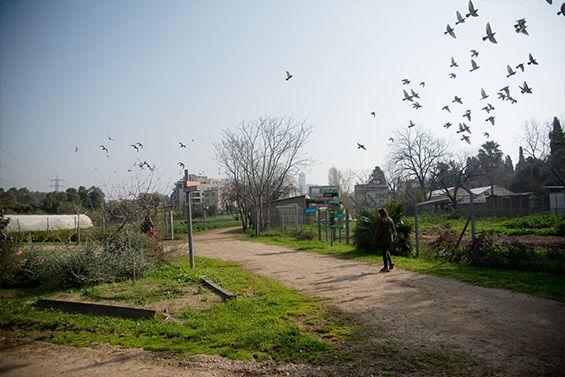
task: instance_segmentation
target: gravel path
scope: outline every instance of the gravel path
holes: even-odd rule
[[[317,296],[330,305],[360,321],[368,331],[379,333],[379,344],[391,343],[410,349],[446,352],[471,359],[500,376],[565,375],[565,307],[560,303],[504,290],[479,287],[453,280],[415,273],[396,268],[389,273],[379,273],[379,266],[291,250],[286,248],[235,240],[233,232],[222,229],[196,234],[194,241],[195,255],[238,262],[247,270],[273,279],[307,294]],[[234,376],[337,375],[303,366],[236,362],[217,357],[202,357],[193,362],[180,363],[170,358],[161,358],[143,351],[121,349],[104,346],[82,349],[52,345],[39,342],[8,342],[0,340],[0,375],[8,377],[17,376],[83,376],[92,377],[108,375],[167,376]],[[183,253],[187,252],[186,242],[174,244]],[[370,364],[364,370],[369,375],[373,375]],[[381,375],[376,369],[374,375]]]

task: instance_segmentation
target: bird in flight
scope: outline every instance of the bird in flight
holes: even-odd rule
[[[454,25],[457,25],[465,22],[465,18],[462,17],[459,11],[456,11],[456,16],[458,21],[454,23],[456,24]]]
[[[391,143],[394,142],[394,138],[390,137],[389,140]]]
[[[477,57],[479,56],[479,52],[476,50],[470,50],[471,54],[472,54],[471,57]]]
[[[415,122],[414,124],[413,121],[411,121],[410,119],[408,128],[411,128],[415,126]]]
[[[455,79],[456,78],[456,74],[455,73],[451,73],[449,74],[450,78]]]
[[[527,35],[529,35],[526,29],[527,28],[526,23],[526,19],[524,18],[517,20],[515,25],[514,25],[516,33],[521,33]]]
[[[78,152],[79,149],[76,145],[75,148],[75,153]]]
[[[557,15],[564,15],[565,17],[565,1],[561,6],[559,12],[558,10]]]
[[[408,85],[410,82],[410,80],[406,79],[402,79],[401,81],[403,85]]]
[[[425,87],[425,82],[420,82],[420,84],[419,85],[423,87]]]
[[[370,113],[374,118],[376,117],[376,113],[374,111]]]
[[[471,63],[472,67],[470,70],[470,72],[472,72],[478,69],[479,68],[480,68],[473,59],[471,59]]]
[[[186,145],[181,142],[179,142],[180,148],[186,148]]]
[[[499,97],[499,99],[504,100],[507,98],[505,97],[509,97],[508,96],[501,92],[498,92],[497,94]]]
[[[446,32],[445,30],[444,34],[449,34],[451,37],[456,38],[456,36],[454,32],[454,29],[448,24],[447,23]]]
[[[442,126],[447,129],[448,128],[452,125],[450,122],[447,122]]]
[[[185,169],[185,164],[182,162],[178,162],[178,165],[183,169]]]
[[[506,86],[500,89],[501,92],[505,92],[506,96],[510,96],[509,86]]]
[[[108,140],[110,141],[114,141],[114,139],[110,136],[108,134]]]
[[[487,39],[491,42],[495,44],[497,44],[497,42],[494,36],[497,33],[493,33],[489,22],[487,22],[486,29],[486,36],[483,37],[483,41],[486,41]]]
[[[141,142],[137,142],[133,144],[137,145],[140,149],[143,149],[143,144]]]
[[[402,99],[403,101],[407,100],[412,102],[413,101],[412,96],[411,96],[406,92],[407,91],[403,89],[403,93],[405,98]]]
[[[522,94],[527,93],[531,94],[532,93],[531,88],[527,85],[526,81],[524,81],[523,86],[519,86],[520,89]]]
[[[516,104],[518,101],[512,97],[511,96],[507,96],[506,100],[510,101],[512,104]]]
[[[455,58],[451,57],[451,63],[450,67],[458,67],[458,65],[454,59]]]
[[[366,150],[366,147],[363,145],[359,143],[357,143],[357,148],[360,149]]]
[[[288,72],[290,71],[286,71],[286,78],[285,80],[287,81],[289,80],[294,76]]]
[[[464,131],[470,134],[471,134],[470,128],[466,125],[467,124],[463,122],[462,124]]]
[[[478,12],[478,9],[475,9],[473,4],[471,0],[469,0],[468,6],[469,12],[466,16],[467,18],[471,16],[476,17],[478,17],[479,16],[477,12]]]
[[[454,96],[454,101],[453,99],[452,103],[458,102],[456,103],[463,104],[462,100],[463,99],[457,96]]]
[[[106,152],[106,157],[109,158],[110,158],[108,149],[103,145],[100,145],[101,149]]]
[[[529,54],[529,60],[527,64],[530,65],[530,64],[537,65],[538,65],[537,61],[534,58],[530,52]]]
[[[482,87],[481,89],[481,100],[484,99],[488,98],[489,96],[489,94],[488,96]]]
[[[487,132],[484,132],[483,135],[487,137],[485,138],[489,138],[490,136],[491,135]]]
[[[412,97],[415,98],[421,99],[420,98],[418,93],[416,93],[413,89],[409,89],[411,90]]]
[[[415,102],[412,104],[413,108],[417,109],[422,107],[422,105],[421,105],[417,102]]]
[[[485,119],[485,121],[487,121],[488,122],[489,120],[494,127],[495,122],[495,118],[494,116],[490,116],[490,117]]]
[[[135,144],[131,144],[130,147],[134,148],[136,151],[137,152],[139,152],[139,146]]]
[[[517,65],[516,68],[517,69],[521,69],[522,72],[524,72],[524,65],[525,64],[521,63]]]
[[[468,121],[471,121],[471,110],[468,109],[462,116],[465,117],[467,117]]]
[[[508,75],[506,76],[507,78],[517,73],[511,69],[513,68],[511,68],[508,64],[507,67]]]
[[[463,140],[467,142],[469,144],[471,144],[470,139],[468,135],[462,135],[461,141],[462,140],[463,142]]]
[[[447,104],[446,106],[442,107],[442,110],[446,110],[447,112],[451,113],[451,112]]]

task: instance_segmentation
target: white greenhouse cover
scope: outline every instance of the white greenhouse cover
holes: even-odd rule
[[[67,229],[77,229],[77,222],[80,221],[80,228],[89,228],[94,226],[91,220],[87,215],[82,214],[80,215],[5,215],[6,218],[10,219],[7,228],[7,232],[30,231],[48,230]]]

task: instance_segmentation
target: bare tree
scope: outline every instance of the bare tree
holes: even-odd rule
[[[533,120],[524,122],[524,136],[521,137],[521,140],[524,144],[523,148],[527,158],[529,156],[540,160],[545,161],[549,155],[550,145],[549,133],[551,132],[552,128],[550,123],[546,123],[543,127],[537,120]]]
[[[466,153],[455,154],[449,161],[440,161],[436,170],[436,181],[438,186],[449,200],[453,209],[457,209],[458,205],[458,193],[461,188],[463,188],[469,179],[477,174],[477,165],[469,164],[470,160],[470,155]]]
[[[250,220],[250,215],[249,211],[252,207],[259,208],[262,215],[262,205],[278,199],[295,189],[294,179],[299,169],[307,165],[311,161],[303,154],[303,149],[314,126],[307,125],[305,120],[296,121],[291,118],[265,117],[256,121],[243,122],[233,131],[224,129],[222,141],[214,144],[216,158],[222,169],[228,176],[236,197],[244,230],[248,223],[243,218]]]
[[[428,131],[420,129],[403,128],[396,131],[395,141],[391,146],[388,158],[388,166],[394,166],[399,176],[403,176],[409,179],[416,180],[422,198],[429,198],[436,175],[436,169],[439,162],[448,159],[448,143],[441,139],[435,137]]]

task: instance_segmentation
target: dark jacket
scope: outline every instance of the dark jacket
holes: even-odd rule
[[[393,220],[388,216],[381,216],[379,220],[376,224],[374,239],[375,246],[379,247],[386,246],[391,246],[397,234]]]

